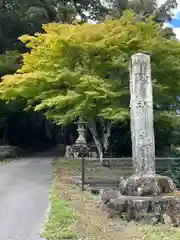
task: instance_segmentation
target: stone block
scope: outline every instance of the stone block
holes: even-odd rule
[[[108,212],[111,217],[118,215],[129,221],[133,220],[139,222],[147,223],[153,225],[159,222],[172,225],[173,226],[180,226],[180,197],[170,196],[151,196],[147,197],[143,196],[125,196],[123,195],[115,197],[115,193],[114,192],[113,198],[108,200],[106,204]],[[112,192],[109,192],[109,197]]]
[[[131,196],[155,196],[166,193],[170,193],[176,190],[176,188],[173,182],[170,178],[166,176],[156,175],[132,175],[132,176],[127,179],[128,180],[123,180],[121,181],[119,186],[121,194]]]
[[[117,215],[122,216],[122,214],[126,212],[126,198],[122,197],[119,197],[111,199],[107,202],[107,208],[109,211],[109,213],[112,217],[112,213]],[[112,212],[110,211],[111,209],[112,211]]]
[[[120,190],[110,189],[105,189],[107,190],[103,190],[101,195],[101,199],[104,204],[105,202],[105,204],[109,202],[110,199],[114,199],[121,196],[120,192],[118,191]]]

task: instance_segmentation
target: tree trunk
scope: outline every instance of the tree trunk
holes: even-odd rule
[[[111,132],[111,125],[112,125],[111,121],[107,120],[109,121],[104,120],[106,119],[100,118],[101,128],[101,140],[103,148],[103,152],[106,152],[107,153],[109,145],[109,141]]]
[[[107,152],[108,151],[109,143],[111,132],[111,126],[112,124],[109,120],[106,126],[106,131],[104,133],[104,138],[103,143],[104,151]]]
[[[97,148],[98,154],[100,158],[101,163],[102,162],[103,156],[103,151],[102,146],[99,135],[96,128],[96,124],[94,120],[88,120],[88,127],[92,135],[94,141]]]

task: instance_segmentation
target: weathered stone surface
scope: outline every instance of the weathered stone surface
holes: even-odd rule
[[[153,177],[157,184],[160,189],[160,193],[170,193],[175,191],[176,189],[176,187],[171,178],[167,176],[157,175],[154,176],[156,177]]]
[[[123,177],[120,178],[119,186],[120,192],[123,194],[125,191],[127,183],[127,179],[126,179]]]
[[[111,199],[106,204],[109,216],[113,217],[118,215],[129,221],[134,220],[138,222],[148,223],[153,225],[159,222],[165,223],[166,224],[170,224],[174,226],[180,226],[180,198],[179,198],[172,196],[160,196],[154,197],[132,196],[125,196],[121,195],[121,196]]]
[[[155,201],[151,201],[149,207],[149,211],[153,213],[153,218],[156,218],[156,222],[162,222],[162,209],[164,209],[165,203],[164,205],[164,201],[153,200]]]
[[[154,138],[153,115],[153,101],[152,86],[151,73],[150,56],[145,54],[140,53],[136,53],[131,57],[130,68],[130,96],[131,130],[132,148],[133,162],[134,170],[137,175],[141,172],[147,174],[155,174],[155,147]]]
[[[134,215],[135,221],[137,221],[142,220],[145,216],[146,218],[149,209],[149,205],[150,205],[149,201],[145,200],[146,199],[143,199],[139,200],[134,200],[133,207],[134,211]]]
[[[122,214],[126,212],[126,198],[122,197],[116,197],[118,198],[110,199],[107,203],[107,207],[109,215],[110,216],[112,217],[112,215],[117,215],[122,216]],[[111,210],[113,211],[110,211]]]
[[[162,215],[163,221],[166,225],[172,225],[172,220],[170,216],[165,213]]]
[[[71,159],[69,158],[74,158],[72,146],[68,145],[67,144],[65,154],[65,158]]]
[[[105,189],[107,190],[103,190],[101,195],[101,199],[105,204],[109,202],[110,199],[114,199],[121,196],[120,192],[118,191],[120,190],[110,189]]]
[[[173,226],[175,226],[179,227],[180,225],[180,198],[174,197],[175,198],[171,198],[173,199],[167,203],[169,204],[167,204],[164,212],[165,212],[168,217],[170,217],[171,221]]]
[[[132,175],[131,177],[126,180],[121,181],[119,186],[121,194],[131,196],[148,196],[157,195],[165,193],[170,193],[176,190],[176,188],[173,182],[170,178],[166,176],[156,175]]]

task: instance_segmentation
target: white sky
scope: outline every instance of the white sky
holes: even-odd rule
[[[159,5],[164,3],[166,0],[157,0],[157,1]],[[178,0],[176,1],[180,3],[180,0]]]
[[[166,2],[166,0],[157,0],[158,5],[160,5]],[[180,0],[177,0],[177,1],[180,7]]]

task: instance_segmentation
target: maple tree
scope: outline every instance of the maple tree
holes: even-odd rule
[[[164,35],[164,29],[150,17],[146,22],[139,20],[138,16],[130,11],[126,11],[120,19],[116,20],[107,20],[102,24],[91,24],[73,25],[52,23],[43,26],[45,33],[38,33],[34,36],[30,36],[26,35],[20,38],[32,52],[24,54],[24,63],[21,69],[14,74],[5,76],[1,85],[1,93],[4,99],[9,100],[20,98],[27,99],[27,107],[33,107],[35,111],[40,111],[58,124],[66,124],[75,120],[79,115],[87,119],[89,128],[92,134],[101,155],[103,145],[107,144],[107,140],[104,135],[100,140],[96,126],[96,121],[103,123],[104,129],[104,133],[107,133],[106,125],[110,127],[110,122],[123,121],[129,117],[129,82],[128,69],[130,57],[134,54],[138,52],[146,53],[151,55],[152,65],[152,75],[154,90],[154,95],[155,117],[158,119],[164,117],[168,119],[176,118],[176,114],[175,110],[178,105],[177,99],[180,89],[180,43],[175,39],[167,39]]]

